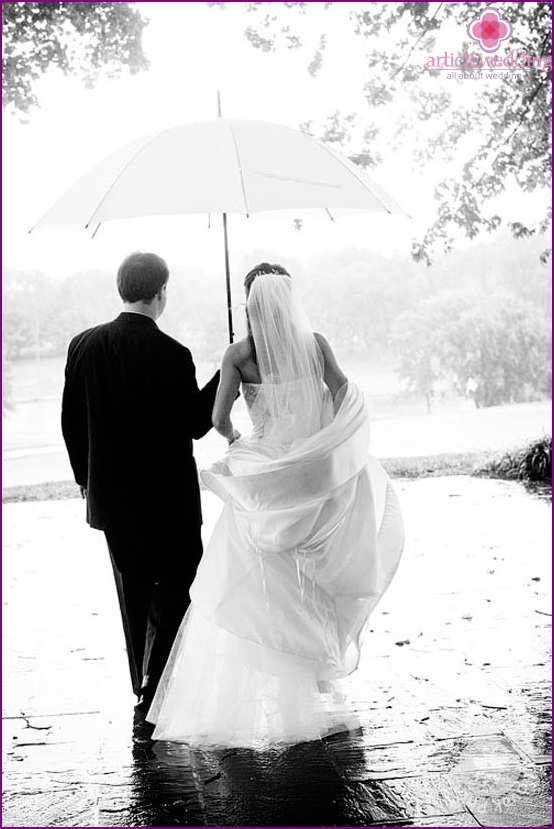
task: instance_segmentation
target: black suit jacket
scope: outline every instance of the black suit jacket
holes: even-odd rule
[[[211,427],[211,415],[219,378],[218,372],[201,391],[198,387],[192,357],[188,349],[161,331],[150,317],[133,313],[122,313],[113,321],[82,332],[71,341],[68,352],[62,408],[62,430],[76,482],[87,489],[87,519],[92,527],[103,530],[144,527],[145,531],[157,527],[166,535],[174,528],[183,531],[187,526],[197,528],[201,522],[200,493],[191,439],[202,437]]]

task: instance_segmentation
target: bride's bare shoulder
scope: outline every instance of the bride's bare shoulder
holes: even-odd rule
[[[252,347],[249,338],[245,336],[245,338],[231,344],[227,348],[224,359],[239,368],[250,360],[252,359]]]

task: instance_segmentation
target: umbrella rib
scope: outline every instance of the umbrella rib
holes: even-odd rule
[[[166,129],[155,134],[138,149],[121,169],[113,180],[100,200],[94,210],[84,227],[87,229],[103,204],[111,191],[129,166],[137,157],[141,152],[163,134],[170,131]]]
[[[361,179],[357,173],[349,168],[344,162],[342,158],[337,154],[332,152],[326,145],[321,142],[317,142],[327,153],[340,162],[345,169],[365,188],[369,189],[368,184]],[[372,193],[375,198],[378,198],[388,214],[393,215],[393,212],[387,206],[383,204],[382,200],[376,194]]]
[[[281,181],[301,184],[305,184],[316,187],[323,187],[336,190],[341,190],[343,185],[327,182],[317,181],[308,179],[300,178],[296,176],[289,176],[282,174],[272,173],[256,170],[249,169],[248,172],[253,175],[257,175],[263,177],[275,179]]]
[[[246,215],[248,216],[250,212],[248,205],[244,180],[243,173],[242,161],[241,159],[237,141],[231,124],[227,123],[231,134],[234,146],[237,159],[240,179],[244,203],[245,211]]]

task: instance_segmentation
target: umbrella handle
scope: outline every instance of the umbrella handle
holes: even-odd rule
[[[227,214],[223,213],[224,250],[225,258],[226,291],[227,301],[228,328],[229,336],[229,342],[233,344],[234,338],[232,312],[231,286],[230,277],[229,255],[228,244]]]

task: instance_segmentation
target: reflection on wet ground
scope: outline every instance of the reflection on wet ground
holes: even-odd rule
[[[18,826],[550,826],[551,756],[550,705],[550,504],[542,492],[527,492],[520,484],[460,477],[399,482],[409,543],[395,582],[372,619],[359,671],[346,684],[363,727],[356,732],[273,751],[222,750],[218,752],[194,752],[181,745],[152,742],[139,722],[134,722],[115,597],[102,536],[84,527],[80,501],[9,505],[4,512],[4,660],[3,739],[5,784],[3,825]],[[214,501],[206,501],[208,531],[218,509]]]

